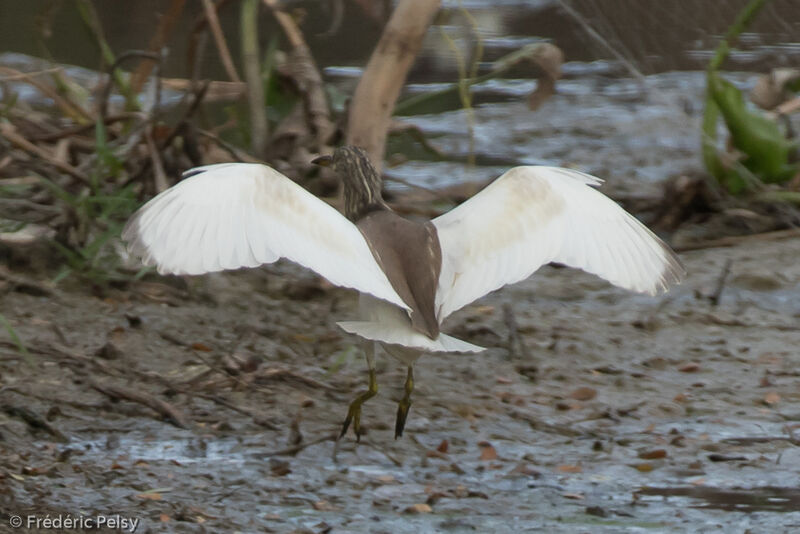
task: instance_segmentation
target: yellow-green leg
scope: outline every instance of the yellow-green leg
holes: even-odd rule
[[[402,436],[408,414],[411,404],[410,396],[414,388],[413,367],[408,365],[407,378],[404,387],[404,395],[398,405],[395,430],[395,439]]]
[[[346,433],[351,423],[352,422],[357,441],[360,440],[361,429],[360,422],[362,404],[377,394],[378,390],[374,360],[374,342],[368,342],[365,348],[365,355],[368,367],[369,377],[368,389],[357,396],[351,403],[339,437],[341,439]]]

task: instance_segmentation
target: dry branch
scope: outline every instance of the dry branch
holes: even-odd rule
[[[57,159],[42,148],[30,142],[26,139],[16,133],[13,125],[5,123],[0,124],[0,134],[12,143],[22,149],[42,159],[57,169],[73,177],[78,179],[85,184],[90,184],[90,180],[88,176],[74,167]]]
[[[91,122],[95,119],[85,110],[81,107],[62,95],[49,85],[34,78],[40,73],[26,73],[4,66],[0,66],[0,72],[10,77],[17,78],[36,88],[44,95],[52,99],[55,103],[66,115],[82,121]],[[61,70],[60,66],[55,70]]]
[[[346,143],[365,148],[374,164],[380,172],[384,153],[386,137],[395,103],[405,82],[407,74],[422,44],[422,40],[440,5],[440,0],[402,0],[393,13],[369,61],[355,92],[350,110]]]
[[[731,267],[733,262],[731,258],[728,258],[725,262],[715,285],[715,289],[709,297],[711,304],[716,307],[718,305],[727,280],[730,273]]]
[[[277,0],[263,0],[264,4],[270,8],[285,34],[292,48],[291,56],[289,60],[292,76],[298,85],[303,98],[307,114],[315,135],[316,145],[312,150],[318,152],[326,145],[334,129],[330,116],[327,98],[325,93],[323,81],[318,68],[300,30],[291,16],[280,10]]]
[[[29,426],[33,429],[40,429],[44,430],[61,442],[66,442],[70,440],[59,430],[48,422],[41,416],[32,410],[26,407],[7,404],[3,404],[0,409],[8,415],[20,418]]]
[[[791,228],[789,229],[738,236],[728,236],[695,243],[690,243],[683,245],[678,245],[671,247],[677,252],[682,252],[714,248],[720,248],[737,246],[741,244],[756,241],[779,240],[788,239],[800,236],[800,228]]]
[[[336,441],[338,437],[338,432],[335,432],[310,441],[291,446],[287,448],[261,454],[257,455],[260,457],[266,458],[274,456],[279,456],[294,455],[303,450],[311,446],[328,441]]]
[[[231,81],[236,82],[242,82],[237,72],[228,47],[223,34],[217,13],[217,9],[211,0],[202,0],[206,18],[222,62],[227,74]]]
[[[148,46],[148,51],[159,56],[161,50],[165,45],[168,38],[183,11],[186,0],[172,0],[168,11],[163,16]],[[151,60],[144,59],[140,64],[131,77],[131,89],[132,93],[137,94],[140,92],[156,63],[156,60]]]

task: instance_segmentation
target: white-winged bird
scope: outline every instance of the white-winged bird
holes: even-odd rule
[[[261,265],[284,257],[316,272],[334,284],[358,290],[361,320],[337,323],[346,331],[366,339],[365,350],[369,373],[369,387],[350,404],[341,434],[352,424],[359,437],[361,405],[377,393],[374,360],[376,344],[408,366],[405,392],[397,411],[395,437],[402,435],[413,389],[413,364],[424,352],[479,352],[485,349],[439,332],[441,323],[452,313],[495,289],[525,279],[546,263],[555,262],[585,270],[623,288],[653,295],[680,281],[685,272],[673,252],[645,226],[596,189],[601,180],[576,171],[552,167],[528,166],[512,168],[468,201],[431,221],[408,220],[393,212],[381,197],[381,178],[362,149],[346,145],[313,161],[333,168],[343,182],[344,216],[277,171],[264,165],[232,163],[204,166],[186,172],[182,181],[152,199],[131,218],[122,234],[133,253],[142,257],[145,264],[157,266],[159,273],[194,274]]]

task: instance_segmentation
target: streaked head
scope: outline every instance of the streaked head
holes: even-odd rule
[[[332,156],[321,156],[313,160],[314,164],[331,167],[342,179],[345,210],[345,216],[352,221],[357,220],[368,211],[377,206],[384,206],[381,194],[382,179],[380,175],[372,164],[366,151],[360,147],[350,146],[343,146],[335,149]]]

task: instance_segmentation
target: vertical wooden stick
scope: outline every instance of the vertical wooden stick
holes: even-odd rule
[[[241,40],[245,79],[247,87],[247,94],[250,111],[251,131],[251,145],[254,155],[259,158],[264,157],[268,135],[268,126],[264,101],[264,94],[263,81],[261,75],[259,46],[258,41],[258,16],[260,0],[243,0],[241,8]]]

